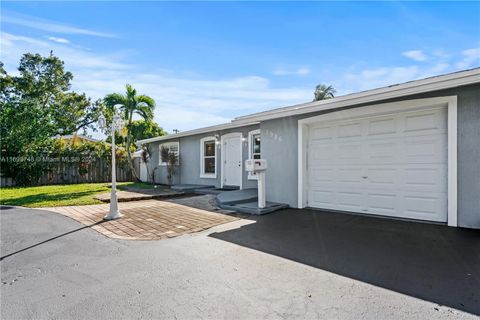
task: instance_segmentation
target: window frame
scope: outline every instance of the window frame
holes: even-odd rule
[[[170,151],[170,147],[173,145],[176,145],[177,147],[177,156],[179,160],[180,151],[179,142],[180,141],[174,141],[172,142],[168,142],[160,144],[159,145],[159,149],[158,153],[159,157],[159,166],[166,166],[167,164],[166,162],[162,162],[161,153],[162,146],[163,147],[168,147]]]
[[[253,159],[254,154],[258,154],[259,153],[254,153],[253,150],[254,144],[253,139],[255,135],[260,135],[261,138],[261,130],[259,129],[255,129],[257,130],[253,130],[248,133],[248,159]],[[248,172],[248,180],[258,180],[258,176],[254,173],[252,172]],[[261,150],[262,146],[261,143],[261,139],[260,142],[260,158],[261,156]]]
[[[217,159],[218,155],[217,144],[217,140],[215,136],[210,136],[200,139],[200,178],[216,179],[218,170],[217,171],[218,166]],[[215,163],[215,172],[213,173],[205,173],[205,143],[211,141],[213,141],[215,145],[215,152],[214,156],[206,156],[209,158],[213,158]]]

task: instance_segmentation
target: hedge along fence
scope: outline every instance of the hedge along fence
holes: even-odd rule
[[[60,157],[59,161],[52,161],[51,165],[45,170],[36,183],[31,183],[31,185],[46,185],[65,184],[86,183],[111,182],[111,160],[104,157],[90,157],[86,158],[76,157]],[[128,182],[134,180],[129,168],[125,161],[120,161],[116,166],[116,177],[118,182]],[[15,181],[9,177],[1,176],[1,186],[15,186]]]
[[[111,150],[109,146],[103,143],[90,143],[77,145],[63,144],[57,144],[53,150],[48,152],[41,152],[34,155],[19,157],[2,155],[1,162],[1,186],[27,185],[31,186],[42,185],[84,183],[107,182],[111,181]],[[126,151],[122,148],[116,149],[116,173],[117,181],[134,181],[134,178],[130,171]],[[28,180],[28,184],[22,183],[16,183],[16,178],[23,179],[30,173],[31,179]],[[12,175],[8,175],[9,171]]]
[[[100,158],[96,158],[86,162],[74,162],[62,161],[55,164],[53,168],[49,169],[38,181],[38,185],[59,184],[86,183],[105,182],[111,181],[111,163],[110,159]],[[127,165],[121,163],[116,165],[116,177],[117,181],[133,181],[133,177]]]
[[[61,157],[59,161],[52,162],[48,169],[46,169],[36,183],[31,183],[31,185],[46,185],[65,184],[86,183],[111,182],[111,160],[104,157],[93,157],[80,159]],[[120,182],[125,182],[134,181],[134,177],[131,173],[129,168],[125,161],[120,161],[116,166],[116,179]],[[8,177],[1,176],[1,186],[15,186],[15,181]]]

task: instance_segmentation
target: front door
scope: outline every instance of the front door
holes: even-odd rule
[[[235,186],[242,187],[242,133],[231,133],[226,135],[222,136],[223,143],[222,144],[222,158],[223,162],[222,179],[222,186]]]

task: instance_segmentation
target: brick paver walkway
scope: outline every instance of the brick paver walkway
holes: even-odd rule
[[[169,238],[185,234],[202,231],[218,225],[233,221],[238,220],[236,216],[208,211],[169,201],[149,200],[144,201],[126,202],[119,203],[119,208],[124,217],[120,219],[102,222],[103,218],[108,213],[109,204],[44,208],[44,209],[62,214],[80,222],[85,225],[91,225],[93,229],[111,238],[136,240],[152,240]],[[182,201],[188,203],[187,198]]]

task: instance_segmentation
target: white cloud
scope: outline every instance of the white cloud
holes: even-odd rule
[[[299,75],[307,75],[311,73],[311,70],[310,69],[306,67],[302,67],[302,68],[297,69],[296,73]]]
[[[70,43],[70,41],[68,39],[56,37],[50,36],[46,38],[48,39],[48,40],[59,43],[66,44]]]
[[[409,51],[406,51],[402,53],[404,56],[415,61],[424,61],[428,58],[427,57],[423,52],[422,50],[413,50]]]
[[[274,75],[279,76],[295,75],[300,76],[305,76],[311,73],[311,69],[307,67],[301,67],[294,69],[287,69],[283,67],[279,67],[275,69],[274,68],[273,73]]]
[[[390,66],[375,68],[369,68],[361,70],[354,68],[336,81],[339,94],[346,94],[346,93],[372,89],[405,82],[457,71],[475,66],[480,63],[480,48],[474,48],[461,51],[461,61],[455,61],[455,54],[448,53],[442,49],[435,49],[429,57],[420,50],[415,50],[401,53],[405,56],[408,54],[411,59],[418,61],[423,61],[419,64],[413,63],[407,66]]]
[[[16,13],[4,10],[2,14],[2,23],[6,23],[13,24],[34,29],[56,33],[65,34],[74,34],[94,36],[101,37],[115,37],[113,34],[92,30],[68,25],[60,23],[37,18],[29,16],[16,14]]]
[[[127,69],[131,66],[120,62],[117,55],[99,55],[87,51],[50,42],[29,37],[19,36],[4,32],[0,32],[0,38],[2,45],[2,49],[1,53],[2,61],[6,64],[16,65],[22,55],[27,52],[36,53],[47,55],[51,50],[63,60],[72,68],[87,68],[116,69]]]
[[[473,48],[462,51],[462,60],[458,62],[457,62],[456,66],[460,69],[466,69],[471,67],[475,65],[476,63],[477,67],[480,63],[480,48]]]
[[[112,92],[123,92],[126,83],[132,84],[140,93],[152,96],[156,102],[155,120],[170,133],[174,128],[182,131],[231,121],[234,117],[312,100],[313,85],[305,87],[285,86],[274,87],[269,79],[256,75],[221,78],[210,78],[192,73],[177,74],[170,70],[152,70],[142,71],[141,67],[124,62],[128,57],[126,53],[120,54],[102,55],[88,50],[57,42],[10,34],[2,32],[0,36],[2,45],[1,59],[9,73],[14,71],[22,54],[29,52],[48,55],[51,50],[65,62],[65,68],[74,73],[73,89],[82,92],[93,98],[101,98]],[[471,65],[478,62],[479,49],[470,49],[462,51],[462,61],[452,61],[454,55],[443,54],[439,57],[433,54],[427,62],[402,66],[382,66],[377,68],[353,69],[343,73],[338,73],[338,77],[323,79],[323,83],[331,83],[338,89],[338,95],[385,86],[454,71],[465,65]],[[305,67],[284,70],[279,74],[308,74],[310,69]]]
[[[82,49],[58,43],[5,33],[0,33],[0,39],[2,43],[2,59],[8,72],[15,69],[22,54],[26,52],[39,53],[46,56],[51,50],[65,62],[65,68],[73,73],[72,88],[77,91],[84,92],[92,98],[101,98],[112,92],[123,92],[126,83],[132,84],[140,93],[149,95],[156,100],[157,108],[155,115],[155,120],[170,133],[174,129],[185,130],[227,122],[237,116],[306,101],[311,100],[312,88],[281,87],[273,88],[269,79],[255,75],[220,79],[213,79],[191,74],[185,75],[176,74],[165,70],[141,72],[139,67],[124,62],[124,57],[120,55],[102,55]]]
[[[430,70],[434,73],[441,73],[449,69],[451,64],[443,62],[440,62],[436,64]]]
[[[356,90],[365,90],[408,81],[418,79],[422,73],[419,67],[415,66],[410,66],[406,67],[385,67],[373,69],[367,69],[357,72],[347,73],[344,81],[348,83],[350,87],[356,88]]]

